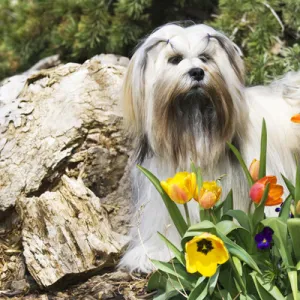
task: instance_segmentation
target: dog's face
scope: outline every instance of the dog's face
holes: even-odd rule
[[[131,133],[137,138],[139,145],[138,155],[140,160],[144,159],[146,155],[154,154],[172,161],[175,166],[183,165],[192,158],[204,167],[212,163],[225,148],[225,142],[232,140],[242,122],[245,112],[242,94],[244,77],[243,64],[239,48],[226,37],[206,25],[197,25],[185,28],[175,25],[166,25],[153,33],[139,46],[130,63],[126,77],[123,91],[125,120]]]

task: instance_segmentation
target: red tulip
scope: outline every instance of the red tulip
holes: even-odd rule
[[[274,206],[282,203],[283,187],[280,185],[276,184],[277,180],[276,176],[265,176],[253,184],[253,186],[251,187],[249,195],[253,202],[259,204],[263,196],[266,187],[269,182],[269,190],[268,197],[266,201],[265,206]]]

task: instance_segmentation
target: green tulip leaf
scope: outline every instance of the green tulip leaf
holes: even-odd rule
[[[237,229],[244,229],[243,227],[239,226],[232,221],[229,221],[225,220],[227,221],[222,221],[216,224],[216,226],[217,230],[221,232],[223,234],[227,236],[228,234]]]
[[[167,246],[172,252],[179,262],[184,266],[185,266],[185,258],[183,253],[172,243],[168,240],[165,236],[158,232],[159,237],[164,241]]]
[[[295,188],[293,184],[282,174],[281,175],[282,177],[286,185],[286,186],[288,189],[293,198],[294,198],[295,194]]]
[[[185,289],[190,290],[190,291],[194,288],[199,277],[198,275],[189,274],[181,264],[175,263],[170,262],[170,263],[163,262],[155,260],[151,260],[155,267],[164,272],[170,275],[171,275],[175,276]]]
[[[296,209],[298,203],[300,200],[300,166],[298,162],[297,163],[296,174],[295,191],[295,196],[294,200],[295,202],[294,204]],[[300,218],[300,211],[299,214],[295,208],[295,210],[295,216]]]
[[[253,229],[255,230],[258,224],[263,220],[264,220],[264,212],[265,204],[267,200],[270,186],[270,184],[268,183],[265,188],[262,198],[260,202],[256,207],[253,214],[252,219]]]
[[[281,208],[279,216],[280,219],[285,222],[290,218],[290,209],[291,203],[293,198],[292,195],[289,195],[285,201],[283,203],[281,207]]]
[[[237,271],[238,271],[239,276],[242,277],[243,275],[243,271],[241,262],[236,256],[232,256],[232,259]]]
[[[230,190],[226,198],[223,202],[222,215],[222,220],[232,220],[232,217],[228,216],[225,216],[228,211],[233,210],[233,194],[232,190]]]
[[[263,226],[269,226],[274,231],[273,238],[274,242],[280,253],[284,264],[286,266],[289,279],[293,293],[293,295],[297,295],[297,271],[294,271],[293,262],[291,254],[286,245],[288,245],[288,229],[287,224],[280,219],[275,217],[271,218],[271,217],[262,221]]]
[[[215,226],[212,222],[208,221],[203,221],[201,222],[200,222],[189,227],[188,230],[189,231],[203,231],[213,228],[215,228]]]
[[[208,287],[208,291],[210,295],[212,295],[215,289],[218,282],[218,280],[220,272],[220,265],[217,269],[216,273],[213,276],[209,278]]]
[[[158,178],[149,171],[141,166],[138,166],[138,167],[152,183],[160,194],[166,206],[170,216],[172,220],[180,235],[180,237],[184,235],[188,227],[178,207],[177,206],[169,197],[165,192],[161,186],[159,181]]]
[[[195,287],[191,292],[188,298],[188,300],[204,300],[206,297],[208,293],[208,283],[209,281],[204,277],[199,279]]]
[[[269,217],[261,222],[264,226],[268,226],[269,227],[274,231],[273,238],[274,242],[280,253],[283,261],[286,267],[289,267],[293,265],[291,254],[287,249],[286,245],[288,244],[288,233],[287,224],[280,219],[281,218],[273,217]]]
[[[232,241],[218,230],[217,229],[217,234],[223,241],[229,252],[230,253],[234,256],[235,256],[245,263],[251,267],[251,268],[259,273],[261,273],[261,272],[259,268],[253,258],[241,247]]]
[[[288,277],[291,285],[292,291],[292,293],[294,297],[294,299],[297,299],[298,289],[298,280],[297,271],[295,270],[290,270],[292,271],[288,271]]]
[[[264,281],[264,279],[262,275],[257,273],[258,272],[253,272],[250,274],[252,278],[258,293],[261,299],[265,299],[272,300],[272,299],[277,300],[285,300],[284,296],[282,294],[279,289],[275,286],[269,283]]]
[[[294,298],[293,294],[289,294],[285,299],[286,300],[293,300],[298,299],[296,300],[300,299],[300,293],[299,291],[296,298]]]
[[[294,253],[297,260],[298,261],[300,261],[300,250],[299,252],[300,246],[300,218],[291,218],[287,220],[287,225],[288,229],[291,239]]]
[[[259,179],[264,178],[262,177],[266,176],[266,166],[267,148],[267,132],[265,119],[263,119],[262,124],[261,139],[260,156]]]
[[[192,173],[193,171],[196,175],[196,179],[198,190],[199,194],[202,187],[203,183],[203,179],[201,169],[200,167],[196,167],[194,163],[192,161],[191,165]]]
[[[251,232],[251,226],[250,221],[248,215],[244,212],[240,210],[230,210],[226,212],[225,216],[230,216],[237,220],[240,225],[245,229],[250,232]]]
[[[233,145],[228,142],[227,143],[227,144],[238,160],[245,174],[249,187],[251,187],[252,186],[254,182],[248,169],[238,149]]]
[[[149,292],[157,290],[157,292],[154,296],[153,299],[158,300],[163,300],[170,299],[174,297],[179,297],[180,293],[180,292],[183,288],[182,284],[180,284],[179,280],[174,276],[165,274],[165,273],[159,271],[155,271],[151,276],[148,281],[147,290]]]

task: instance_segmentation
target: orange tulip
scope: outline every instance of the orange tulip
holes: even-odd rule
[[[291,121],[295,123],[300,123],[300,113],[298,114],[297,114],[293,116],[292,115]]]
[[[260,161],[255,159],[254,159],[251,164],[249,168],[249,171],[251,176],[254,181],[257,181],[259,178],[259,173]]]
[[[221,195],[222,190],[221,186],[218,185],[216,181],[213,181],[209,182],[205,181],[200,191],[200,193],[198,196],[198,188],[196,188],[194,196],[194,198],[198,203],[199,201],[200,206],[205,209],[209,209],[213,207],[219,200]]]
[[[256,203],[257,204],[259,204],[263,196],[266,187],[269,182],[269,190],[268,197],[265,204],[267,206],[274,206],[282,203],[283,187],[280,185],[276,184],[277,180],[276,176],[265,176],[254,183],[250,190],[249,194],[252,201]]]

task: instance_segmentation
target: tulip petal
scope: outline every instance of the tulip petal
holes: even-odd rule
[[[198,203],[199,201],[200,206],[205,209],[208,209],[214,206],[219,200],[221,195],[222,189],[219,185],[217,185],[216,181],[205,181],[200,191],[200,193],[198,193],[198,189],[197,187],[194,193],[194,198]]]
[[[265,205],[268,206],[274,206],[282,203],[283,201],[281,197],[282,197],[283,193],[283,187],[280,185],[272,185],[271,183],[270,188],[270,190],[268,196],[268,198]]]
[[[270,188],[269,196],[273,198],[277,198],[282,196],[283,194],[283,187],[280,185],[272,185],[271,183]]]
[[[276,176],[266,176],[257,181],[265,185],[269,184],[268,183],[272,184],[276,184],[277,182],[277,180]]]
[[[207,191],[200,197],[199,201],[200,206],[205,209],[208,209],[214,206],[216,202],[217,198],[215,194],[213,192]]]
[[[293,116],[292,115],[291,121],[295,123],[300,123],[300,113],[298,114],[297,114]]]
[[[210,277],[214,275],[216,273],[217,267],[217,263],[214,263],[212,262],[207,265],[202,263],[201,261],[198,261],[196,265],[197,267],[198,272],[202,274],[202,275],[206,277]]]
[[[261,201],[264,191],[265,186],[258,181],[250,188],[250,190],[249,195],[253,202],[258,203]]]
[[[263,196],[263,194],[267,184],[270,184],[270,186],[267,200],[265,204],[267,206],[272,206],[277,205],[282,203],[283,188],[281,185],[277,185],[277,180],[276,176],[266,176],[254,183],[250,190],[249,195],[253,202],[259,204]]]
[[[173,201],[177,203],[182,204],[186,203],[192,199],[194,191],[196,187],[196,177],[194,173],[182,172],[177,172],[173,178],[169,178],[165,181],[161,181],[161,186],[171,199]]]
[[[190,241],[185,245],[186,255],[186,268],[189,273],[194,273],[197,271],[203,275],[203,276],[210,277],[214,275],[217,269],[217,265],[225,263],[229,258],[229,254],[222,240],[216,236],[209,233],[203,233],[202,235],[196,236]]]
[[[185,181],[185,185],[191,194],[193,195],[195,191],[197,186],[196,175],[195,173],[192,173],[187,176],[186,175]]]
[[[168,185],[167,181],[161,181],[160,183],[165,192],[169,195],[169,183]]]
[[[270,199],[270,200],[268,199],[265,205],[266,206],[275,206],[280,204],[283,203],[283,199],[282,198],[278,198],[276,199]]]
[[[183,204],[189,201],[187,191],[184,187],[180,187],[180,186],[176,184],[172,184],[169,189],[170,193],[170,198],[175,202],[181,204]]]
[[[255,159],[251,162],[250,168],[249,166],[249,171],[251,176],[254,181],[257,181],[259,179],[259,175],[260,161]]]

